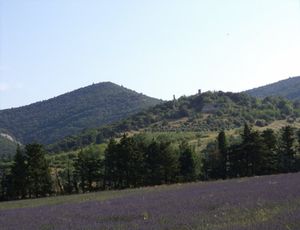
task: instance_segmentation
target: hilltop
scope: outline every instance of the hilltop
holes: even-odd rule
[[[35,103],[30,105],[17,108],[2,110],[0,112],[0,129],[2,133],[8,134],[23,144],[36,141],[45,144],[49,144],[59,140],[64,137],[69,135],[73,135],[85,129],[106,125],[123,119],[144,109],[162,103],[157,99],[149,97],[110,82],[103,82],[105,83],[94,84],[62,95],[48,100]]]
[[[291,100],[299,100],[300,98],[300,76],[298,77],[294,77],[283,80],[280,81],[275,83],[269,84],[265,86],[260,87],[246,91],[244,92],[252,96],[260,98],[264,98],[268,96],[281,96]]]

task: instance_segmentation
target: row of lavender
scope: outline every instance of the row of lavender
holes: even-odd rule
[[[45,229],[157,229],[228,229],[232,230],[245,229],[299,229],[300,223],[300,174],[286,174],[282,175],[260,177],[203,183],[198,183],[172,186],[166,189],[158,188],[149,192],[145,190],[137,195],[132,195],[100,202],[94,201],[85,202],[78,204],[69,204],[18,209],[0,211],[0,223],[1,229],[22,229],[26,230]],[[96,195],[101,196],[101,192]]]

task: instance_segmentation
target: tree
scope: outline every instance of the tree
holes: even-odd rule
[[[265,129],[261,135],[264,143],[266,147],[266,153],[262,161],[262,173],[265,174],[272,174],[278,172],[278,160],[279,162],[278,153],[278,148],[277,143],[278,141],[276,136],[273,130],[271,129],[267,129],[266,131]]]
[[[9,173],[9,168],[8,168],[5,166],[0,165],[0,200],[8,200],[12,198],[13,198],[12,185],[11,176]]]
[[[29,197],[32,197],[33,194],[36,197],[45,196],[51,193],[52,189],[52,183],[51,179],[49,166],[47,161],[45,157],[45,152],[42,145],[36,144],[30,144],[25,146],[26,153],[27,169],[28,183]]]
[[[226,179],[227,175],[227,169],[228,151],[228,147],[226,137],[226,135],[224,131],[221,131],[219,134],[217,139],[218,143],[218,148],[220,155],[220,174],[223,179]]]
[[[89,148],[85,150],[86,151],[81,150],[77,158],[74,162],[74,170],[76,175],[80,180],[80,186],[82,190],[82,192],[91,191],[92,191],[96,189],[94,185],[93,187],[94,182],[97,186],[101,180],[102,176],[102,160],[100,155],[98,151],[93,149],[92,147]]]
[[[159,143],[154,140],[152,140],[152,141],[146,150],[145,158],[146,170],[146,185],[156,185],[161,184],[162,178],[162,169],[161,163],[160,148]]]
[[[184,141],[180,144],[179,148],[180,154],[179,160],[180,170],[180,176],[182,176],[184,182],[185,181],[193,181],[195,178],[195,164],[193,156],[193,152],[192,150],[186,141]]]
[[[241,176],[251,176],[251,164],[250,159],[251,155],[253,152],[253,147],[252,145],[253,143],[251,139],[252,135],[251,136],[252,131],[248,124],[246,123],[245,122],[242,137],[242,141],[241,145],[242,151],[242,159],[241,163],[242,165],[240,173]]]
[[[163,178],[163,183],[169,184],[177,181],[177,177],[179,172],[179,161],[178,156],[176,153],[176,151],[172,146],[170,142],[164,142],[164,141],[160,143],[160,152],[161,166]]]
[[[242,153],[241,151],[242,157],[241,155],[242,161],[241,160],[242,165],[240,175],[243,176],[251,176],[259,174],[261,174],[261,161],[265,152],[265,147],[259,132],[255,131],[251,131],[253,130],[247,125],[249,124],[245,124],[242,136],[242,141],[241,145]]]
[[[15,198],[25,198],[27,194],[27,177],[28,171],[27,173],[26,159],[25,155],[21,152],[20,146],[18,146],[17,148],[16,155],[15,153],[13,164],[11,169],[12,181],[12,186]]]
[[[294,171],[295,161],[295,155],[296,153],[294,143],[295,145],[295,137],[294,128],[290,126],[286,126],[281,129],[280,145],[280,167],[282,172],[290,172]]]
[[[127,180],[130,187],[135,187],[140,186],[143,184],[144,180],[144,168],[145,164],[144,159],[144,154],[143,149],[138,146],[136,142],[133,138],[127,138],[126,140],[122,141],[121,142],[121,153],[124,154],[125,152],[129,153],[127,165],[128,176]]]
[[[104,176],[105,174],[104,181],[105,179],[104,185],[107,186],[109,187],[107,188],[118,188],[118,153],[119,151],[118,146],[115,140],[113,139],[112,138],[109,142],[107,147],[105,151],[104,168]]]

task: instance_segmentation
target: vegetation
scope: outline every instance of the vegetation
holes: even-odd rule
[[[96,84],[53,98],[49,100],[36,103],[31,105],[13,109],[0,110],[0,128],[3,132],[15,137],[19,141],[24,144],[36,141],[45,144],[49,144],[57,141],[66,136],[75,134],[85,129],[97,127],[118,121],[153,105],[159,104],[161,101],[140,94],[109,82]]]
[[[12,164],[5,163],[0,169],[0,192],[2,200],[30,198],[31,197],[49,196],[53,194],[64,194],[81,193],[104,190],[131,188],[203,180],[223,179],[280,173],[300,172],[300,129],[296,129],[290,126],[285,126],[278,132],[268,129],[261,131],[255,130],[246,123],[241,133],[227,136],[226,131],[221,131],[214,141],[207,144],[206,148],[202,150],[189,139],[197,137],[201,139],[199,135],[191,133],[189,137],[178,135],[154,135],[140,134],[129,137],[124,134],[120,140],[111,139],[107,145],[93,145],[76,152],[45,157],[45,153],[42,147],[37,144],[27,145],[23,151],[18,148]]]
[[[222,131],[219,135],[217,141],[209,144],[204,152],[205,152],[205,156],[203,160],[203,165],[205,179],[221,179],[237,177],[242,177],[260,175],[268,175],[276,173],[285,173],[296,172],[300,170],[300,154],[299,150],[300,144],[299,139],[297,139],[295,129],[290,126],[283,127],[277,135],[273,130],[267,129],[262,132],[256,131],[252,129],[246,124],[244,128],[243,132],[238,141],[236,141],[227,146],[225,133]]]
[[[196,95],[189,97],[182,97],[176,100],[163,103],[131,116],[119,122],[96,129],[87,130],[76,136],[70,136],[58,142],[47,147],[49,151],[54,152],[67,151],[89,145],[95,143],[101,143],[115,137],[121,137],[123,133],[148,132],[205,132],[222,130],[227,130],[242,127],[245,122],[256,126],[263,127],[277,120],[286,120],[291,123],[295,122],[300,114],[300,108],[298,103],[289,101],[286,99],[278,97],[268,97],[264,99],[257,99],[246,94],[240,93],[208,92]]]
[[[45,153],[41,145],[37,144],[31,144],[26,146],[24,153],[18,148],[12,165],[8,168],[3,167],[0,169],[1,181],[1,199],[13,198],[16,199],[30,197],[28,198],[50,195],[52,191],[52,184],[49,165],[45,157]]]
[[[279,96],[292,100],[299,100],[300,98],[300,77],[295,77],[284,80],[271,84],[261,87],[246,91],[246,93],[252,96],[260,98],[264,98],[270,96]]]

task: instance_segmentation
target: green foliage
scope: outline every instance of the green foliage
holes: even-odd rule
[[[179,167],[178,150],[168,142],[160,142],[153,139],[151,142],[144,142],[146,139],[129,137],[124,135],[118,144],[113,139],[109,143],[105,153],[105,173],[106,183],[108,188],[115,188],[138,187],[144,185],[157,185],[167,183],[171,183],[178,180]]]
[[[290,126],[283,127],[277,134],[271,128],[259,132],[246,123],[238,136],[228,136],[225,131],[220,131],[213,142],[208,143],[201,156],[195,145],[195,141],[188,138],[202,138],[201,133],[171,133],[170,137],[163,133],[139,134],[130,137],[124,134],[119,141],[111,139],[107,145],[92,145],[77,152],[64,153],[56,155],[49,155],[48,158],[51,162],[51,178],[49,171],[48,163],[45,157],[45,153],[41,145],[36,144],[26,145],[24,154],[19,148],[14,158],[13,164],[0,163],[0,199],[13,199],[46,196],[52,193],[61,194],[82,193],[101,190],[132,188],[144,186],[194,181],[201,179],[221,179],[300,171],[300,131]]]
[[[294,128],[290,126],[287,126],[282,128],[281,133],[280,144],[279,149],[280,147],[280,167],[282,172],[290,172],[295,171],[294,166],[295,168],[295,158],[296,152],[295,145],[296,139],[295,132]]]
[[[295,172],[300,170],[300,150],[299,131],[296,132],[294,128],[290,126],[283,127],[277,135],[273,130],[269,129],[264,130],[263,132],[255,131],[245,123],[240,142],[231,143],[228,147],[224,143],[224,134],[221,132],[218,137],[217,142],[209,143],[207,147],[204,151],[203,167],[205,179],[215,179],[224,178],[221,173],[224,168],[220,167],[220,165],[226,165],[226,169],[227,177],[241,177],[259,175],[265,175],[279,173]],[[223,158],[220,150],[224,148],[226,153],[226,158]],[[296,133],[298,138],[298,142],[296,142]]]
[[[254,98],[246,94],[240,93],[207,92],[200,95],[196,95],[188,97],[182,97],[175,101],[171,101],[163,103],[131,116],[119,122],[98,129],[88,130],[77,136],[71,136],[51,145],[48,149],[55,152],[64,151],[95,143],[96,138],[99,136],[102,141],[117,137],[121,137],[124,132],[130,132],[143,130],[147,132],[202,132],[224,130],[242,127],[244,123],[257,124],[260,126],[265,126],[276,120],[294,118],[299,114],[295,108],[293,103],[283,98],[266,98],[262,100]]]
[[[291,100],[299,100],[300,98],[300,77],[294,77],[271,84],[261,87],[246,91],[247,94],[260,98],[264,98],[270,96],[281,96]]]
[[[48,163],[45,157],[45,152],[42,146],[38,144],[30,144],[25,147],[26,160],[27,164],[26,168],[27,178],[27,183],[29,195],[29,197],[35,196],[36,197],[45,196],[51,193],[52,191],[52,184],[49,167]]]
[[[262,132],[263,144],[264,142],[267,151],[266,151],[262,164],[262,170],[263,174],[273,174],[277,172],[278,172],[278,168],[279,160],[277,153],[278,149],[278,141],[277,137],[275,133],[272,129],[267,129]]]
[[[92,85],[48,100],[36,103],[31,105],[13,109],[0,110],[0,128],[5,133],[12,133],[21,143],[28,143],[36,141],[40,143],[49,144],[59,140],[64,137],[78,133],[85,129],[101,126],[115,122],[125,118],[150,106],[160,103],[160,101],[135,92],[109,82]],[[94,135],[82,137],[82,145],[86,145],[91,142],[101,143],[101,136]]]
[[[88,191],[92,191],[97,189],[100,187],[99,184],[103,176],[102,164],[103,160],[100,151],[94,151],[96,150],[91,147],[84,151],[82,150],[78,155],[74,162],[74,172],[75,176],[79,181],[79,185],[81,188],[83,192]],[[96,185],[92,186],[94,182]],[[70,182],[67,183],[70,184]]]
[[[195,166],[194,154],[191,148],[186,141],[183,141],[180,145],[179,147],[180,155],[179,159],[180,173],[181,176],[183,181],[191,181],[195,180],[196,177]]]
[[[26,187],[27,189],[27,172],[26,157],[19,147],[18,146],[16,153],[11,170],[12,184],[12,188],[14,192],[13,197],[20,198],[25,198],[27,194]]]

